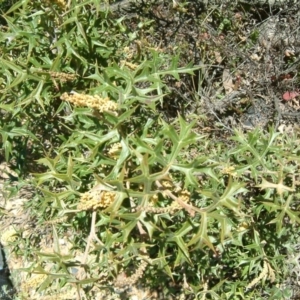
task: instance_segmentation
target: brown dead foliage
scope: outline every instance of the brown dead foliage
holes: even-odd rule
[[[204,5],[202,1],[177,1],[177,6],[171,1],[143,1],[129,5],[123,10],[120,4],[117,13],[126,17],[126,23],[132,32],[138,32],[139,46],[144,54],[148,51],[142,50],[153,48],[174,55],[181,52],[180,65],[184,66],[190,62],[194,64],[203,66],[194,76],[182,75],[179,82],[170,77],[167,81],[170,93],[164,100],[162,111],[166,119],[171,119],[179,113],[183,115],[188,119],[193,115],[206,116],[199,118],[198,130],[210,131],[215,138],[222,139],[236,127],[251,129],[258,126],[263,129],[273,124],[276,128],[282,124],[292,124],[297,123],[300,117],[299,104],[300,97],[293,97],[293,101],[285,101],[284,96],[286,92],[293,93],[299,91],[300,42],[300,4],[284,5],[274,7],[244,4],[238,1],[210,1],[209,5]],[[147,21],[149,25],[138,31],[138,25]]]

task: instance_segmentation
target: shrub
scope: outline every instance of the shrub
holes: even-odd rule
[[[28,228],[18,228],[6,239],[12,247],[11,252],[27,261],[23,270],[29,274],[29,280],[22,282],[18,297],[24,299],[59,297],[72,300],[76,296],[89,299],[112,298],[119,294],[123,298],[171,297],[180,296],[184,299],[281,299],[288,297],[290,290],[282,285],[289,271],[285,256],[297,241],[299,217],[297,198],[299,194],[298,135],[290,136],[276,132],[271,126],[267,133],[257,129],[247,133],[237,130],[230,138],[230,146],[214,140],[197,130],[197,117],[189,121],[179,115],[170,122],[162,116],[161,107],[170,91],[166,82],[169,77],[179,82],[182,74],[191,74],[200,68],[192,65],[180,66],[180,54],[172,57],[158,49],[146,49],[140,52],[133,45],[138,42],[139,32],[127,32],[122,19],[115,19],[98,1],[70,2],[70,7],[60,1],[52,5],[45,1],[30,2],[16,2],[5,17],[7,25],[1,39],[1,133],[4,158],[14,165],[21,181],[31,172],[34,176],[29,180],[35,187],[35,195],[24,205],[34,223]]]

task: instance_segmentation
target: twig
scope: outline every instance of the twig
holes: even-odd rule
[[[172,199],[176,201],[182,207],[193,217],[195,216],[195,212],[197,212],[201,213],[205,212],[205,210],[197,208],[192,205],[188,204],[183,201],[178,197],[174,195],[171,191],[167,190],[165,190],[164,193]],[[155,181],[156,184],[159,189],[163,188],[163,186],[159,181]]]
[[[91,227],[89,235],[87,239],[87,244],[85,250],[84,256],[81,262],[81,266],[83,266],[86,264],[89,252],[90,246],[92,241],[95,240],[102,246],[104,247],[104,245],[99,239],[96,234],[95,230],[95,226],[96,222],[97,211],[93,211],[92,216]],[[81,268],[76,277],[79,279],[83,279],[83,269]]]
[[[89,236],[87,240],[87,243],[84,256],[82,263],[82,264],[86,264],[87,259],[91,242],[94,240],[96,240],[100,245],[104,247],[104,245],[99,239],[96,234],[95,229],[96,219],[97,211],[93,211],[92,216],[91,227]]]

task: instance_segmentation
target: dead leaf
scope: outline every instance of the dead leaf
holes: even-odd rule
[[[247,37],[245,36],[238,35],[241,41],[244,42],[247,40]]]
[[[223,74],[222,80],[223,82],[223,86],[225,90],[225,93],[228,94],[232,92],[234,87],[233,80],[231,75],[228,69],[224,69]]]
[[[215,58],[217,62],[217,63],[221,63],[222,62],[222,58],[220,53],[216,51],[214,51]]]
[[[285,92],[282,96],[283,100],[288,101],[292,100],[300,95],[297,91],[289,91]]]
[[[5,179],[9,179],[10,177],[14,177],[18,178],[18,174],[11,169],[9,167],[7,163],[5,162],[0,164],[0,178]]]
[[[290,57],[295,56],[295,51],[294,50],[286,49],[285,51],[285,55],[286,57]]]
[[[251,60],[255,61],[259,61],[261,58],[262,57],[257,55],[257,54],[253,54],[250,56]]]

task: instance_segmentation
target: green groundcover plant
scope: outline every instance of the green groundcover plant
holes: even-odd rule
[[[22,283],[17,298],[23,299],[68,299],[163,299],[180,297],[184,299],[288,299],[292,292],[282,284],[290,272],[286,257],[298,241],[299,205],[299,139],[297,134],[290,136],[276,132],[272,126],[266,133],[258,129],[247,133],[237,130],[232,135],[229,146],[222,142],[214,141],[197,130],[197,116],[188,121],[179,115],[170,122],[166,121],[160,109],[169,90],[165,80],[171,77],[180,82],[181,74],[193,75],[199,66],[180,66],[180,54],[171,57],[158,49],[150,48],[141,52],[137,45],[141,32],[127,32],[121,19],[114,19],[102,1],[74,1],[68,3],[57,1],[19,1],[3,14],[0,63],[1,83],[1,141],[5,160],[13,164],[20,179],[32,174],[30,181],[35,187],[36,193],[26,202],[25,207],[35,221],[34,229],[28,234],[20,227],[10,242],[14,254],[32,263],[21,271],[28,273],[28,282]],[[46,236],[49,244],[42,239]]]

